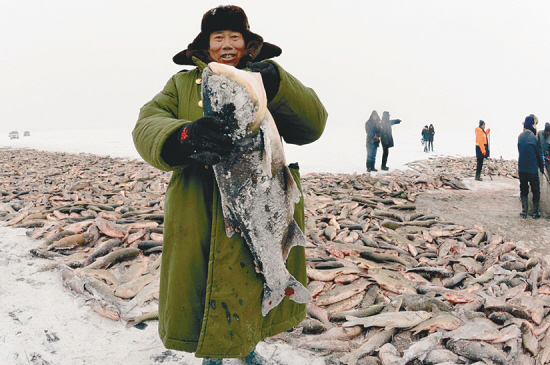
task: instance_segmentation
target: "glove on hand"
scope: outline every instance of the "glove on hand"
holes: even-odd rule
[[[204,116],[182,127],[179,132],[180,142],[184,151],[188,156],[191,161],[213,165],[220,161],[221,156],[227,155],[232,150],[233,144],[229,126],[220,118],[212,116]]]
[[[265,89],[268,102],[272,100],[278,92],[280,84],[280,77],[278,69],[273,63],[267,62],[254,62],[256,63],[249,62],[247,65],[248,70],[254,72],[259,72],[261,75],[263,84]]]

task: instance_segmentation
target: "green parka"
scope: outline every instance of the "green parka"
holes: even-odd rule
[[[219,192],[211,166],[183,165],[174,133],[185,124],[203,116],[201,97],[201,77],[205,64],[197,63],[197,68],[174,75],[159,94],[141,108],[138,121],[132,134],[135,146],[144,160],[153,166],[173,173],[166,192],[163,248],[161,269],[159,307],[159,334],[166,348],[196,353],[196,357],[245,357],[261,340],[296,326],[305,318],[305,307],[286,298],[264,318],[261,314],[263,278],[256,273],[252,257],[244,240],[238,234],[228,238],[225,232]],[[278,68],[281,78],[279,91],[268,106],[285,141],[294,144],[307,144],[319,138],[325,126],[327,113],[313,90],[303,85],[273,61]],[[305,285],[306,281],[304,247],[294,247],[286,263],[289,272]],[[303,230],[304,222],[303,200],[296,206],[295,218]],[[298,170],[291,170],[295,179],[299,183]]]

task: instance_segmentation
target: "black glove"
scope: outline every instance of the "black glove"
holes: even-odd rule
[[[259,72],[261,75],[263,84],[265,89],[268,102],[272,100],[278,92],[280,84],[280,77],[278,69],[273,63],[267,62],[250,62],[246,64],[249,71],[255,72]]]
[[[182,127],[179,132],[179,139],[184,153],[187,155],[191,162],[197,162],[212,165],[218,163],[222,156],[228,155],[233,146],[233,142],[231,134],[230,126],[221,119],[214,116],[204,116]]]

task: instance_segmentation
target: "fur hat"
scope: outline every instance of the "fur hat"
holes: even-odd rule
[[[223,30],[230,30],[239,32],[243,35],[245,42],[245,52],[238,65],[242,66],[251,61],[259,61],[279,56],[282,52],[280,48],[272,44],[263,41],[261,36],[250,31],[247,17],[243,9],[237,6],[229,5],[222,5],[207,11],[203,16],[201,24],[201,31],[198,35],[188,47],[174,56],[173,60],[176,64],[183,65],[195,65],[191,57],[195,57],[207,63],[211,60],[208,53],[209,48],[210,34],[213,32]]]

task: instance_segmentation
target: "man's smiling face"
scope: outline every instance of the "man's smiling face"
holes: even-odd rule
[[[210,34],[209,47],[209,54],[212,60],[216,62],[225,64],[227,65],[236,66],[244,53],[245,47],[245,42],[241,33],[239,32],[227,30],[217,31]]]

